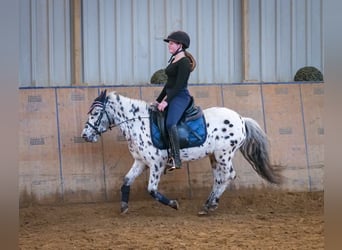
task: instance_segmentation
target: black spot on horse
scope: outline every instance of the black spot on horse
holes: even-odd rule
[[[138,111],[139,113],[139,107],[135,107],[135,106],[136,105],[132,104],[131,109],[130,108],[129,112],[133,113],[134,117]]]
[[[228,120],[224,120],[224,124],[227,124],[225,125],[230,124],[230,121]]]
[[[226,128],[222,128],[222,132],[226,133],[225,132],[228,130]]]
[[[159,168],[155,163],[154,167],[156,172],[160,169]]]
[[[215,139],[218,140],[219,140],[219,136],[216,136]]]
[[[234,136],[234,133],[231,133],[228,135],[233,136]]]
[[[222,182],[220,180],[215,180],[215,181],[219,186]]]

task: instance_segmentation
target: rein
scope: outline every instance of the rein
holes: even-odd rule
[[[110,124],[110,125],[109,129],[112,130],[110,129],[118,126],[122,124],[133,120],[134,122],[135,119],[139,119],[137,118],[132,118],[128,119],[116,124]],[[150,118],[147,116],[145,117],[139,117],[145,119],[146,119]]]

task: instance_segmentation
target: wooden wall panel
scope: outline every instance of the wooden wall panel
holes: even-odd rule
[[[60,164],[58,150],[58,137],[56,113],[56,101],[54,89],[25,89],[20,92],[19,127],[19,180],[20,204],[22,205],[33,202],[42,203],[50,203],[59,202],[62,194],[60,172]]]
[[[64,187],[64,200],[67,202],[87,202],[100,201],[105,199],[105,190],[104,179],[103,162],[102,143],[86,143],[81,137],[81,133],[88,117],[87,113],[92,102],[98,95],[98,90],[93,88],[74,88],[72,89],[57,89],[58,93],[59,121],[62,162],[62,167]]]
[[[155,101],[159,95],[162,90],[163,86],[162,84],[160,85],[154,84],[156,85],[146,87],[142,87],[141,90],[141,99],[147,102],[147,103],[151,103],[155,102]]]
[[[305,127],[306,142],[307,148],[308,165],[310,190],[322,190],[324,185],[323,181],[324,175],[324,124],[323,120],[324,104],[324,86],[321,84],[307,84],[301,86],[301,91],[303,107],[303,116]]]
[[[223,105],[222,98],[221,88],[219,85],[211,86],[200,86],[191,85],[189,88],[190,94],[194,97],[196,105],[198,105],[203,109],[215,106],[221,106]]]
[[[261,89],[260,85],[227,85],[222,87],[223,102],[225,107],[229,108],[237,112],[242,116],[249,117],[255,119],[259,124],[261,128],[264,128],[264,120],[263,107],[261,95]],[[267,185],[265,181],[255,172],[249,163],[245,160],[240,151],[237,151],[235,157],[233,158],[233,162],[237,175],[237,177],[231,185],[231,188],[246,187],[260,187],[263,185]]]
[[[222,87],[222,91],[223,99],[224,106],[233,110],[240,114],[241,116],[250,117],[256,120],[263,129],[264,127],[264,120],[263,107],[261,93],[261,89],[260,85],[227,85]]]
[[[300,88],[298,84],[279,84],[275,85],[263,85],[262,90],[266,120],[266,131],[269,136],[271,148],[271,161],[286,166],[283,174],[285,177],[284,188],[303,190],[307,190],[309,186],[308,173],[306,157],[306,152],[302,114],[301,105]]]

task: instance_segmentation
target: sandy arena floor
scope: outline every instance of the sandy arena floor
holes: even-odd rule
[[[302,249],[324,249],[324,220],[323,215],[324,201],[324,192],[299,193],[272,191],[257,191],[253,190],[245,191],[231,191],[227,190],[221,199],[219,208],[209,216],[199,217],[197,213],[205,199],[197,200],[180,200],[180,209],[176,210],[162,205],[152,199],[142,201],[130,200],[130,211],[124,215],[119,214],[119,202],[88,204],[78,204],[51,206],[34,206],[20,209],[19,249],[160,249]]]

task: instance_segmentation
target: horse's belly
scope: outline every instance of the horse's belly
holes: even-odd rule
[[[180,150],[180,155],[183,161],[190,161],[200,159],[205,157],[213,153],[214,152],[214,148],[209,145],[207,141],[205,141],[204,144],[198,147],[195,147],[183,149]]]

